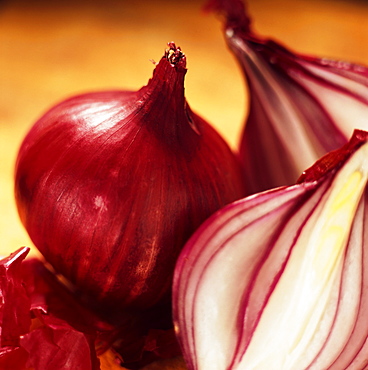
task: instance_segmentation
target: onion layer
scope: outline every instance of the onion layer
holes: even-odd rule
[[[64,101],[52,108],[36,122],[26,137],[20,149],[16,166],[15,193],[20,217],[34,243],[49,263],[78,289],[102,305],[117,308],[147,308],[166,298],[170,291],[175,261],[184,243],[199,225],[217,209],[243,196],[243,186],[238,163],[229,147],[210,125],[191,110],[184,96],[184,79],[186,72],[186,56],[174,43],[170,43],[165,55],[157,65],[150,83],[138,91],[117,91],[95,92],[74,97]]]
[[[340,147],[348,141],[354,129],[368,130],[368,67],[341,61],[299,54],[289,50],[277,42],[260,37],[251,29],[251,23],[241,0],[210,0],[207,6],[225,15],[225,36],[227,44],[239,63],[247,80],[250,100],[249,114],[245,124],[240,146],[240,153],[249,194],[280,186],[293,184],[304,169],[310,166],[321,156]]]
[[[304,173],[296,185],[274,189],[248,197],[225,207],[206,221],[187,243],[179,258],[174,277],[173,298],[176,329],[189,369],[239,370],[244,369],[310,369],[319,370],[364,369],[368,363],[368,244],[367,239],[368,221],[368,132],[356,130],[350,142],[340,149],[326,155]]]

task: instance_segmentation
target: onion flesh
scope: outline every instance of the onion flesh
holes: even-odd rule
[[[368,195],[368,132],[356,130],[350,141],[340,149],[326,155],[304,173],[296,185],[278,188],[251,196],[227,206],[208,219],[187,243],[180,256],[175,271],[173,293],[175,327],[189,369],[241,370],[246,369],[309,369],[320,370],[363,369],[368,363],[368,290],[367,225]]]

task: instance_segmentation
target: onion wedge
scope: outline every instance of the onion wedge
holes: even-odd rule
[[[355,130],[350,141],[341,148],[324,156],[302,174],[296,185],[277,188],[253,195],[228,205],[208,219],[189,240],[182,252],[176,266],[173,290],[174,316],[176,330],[189,370],[224,370],[263,369],[294,370],[309,369],[320,370],[365,369],[368,363],[368,217],[368,132]]]
[[[289,49],[277,40],[260,37],[253,29],[251,21],[242,0],[209,0],[206,8],[224,15],[224,35],[228,46],[242,69],[249,92],[249,113],[245,122],[240,143],[240,155],[246,180],[248,195],[279,186],[293,184],[304,169],[310,166],[323,155],[344,145],[349,139],[355,129],[368,130],[368,67],[344,61],[302,54]]]

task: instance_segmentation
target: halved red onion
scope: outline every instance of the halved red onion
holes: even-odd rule
[[[368,67],[341,61],[315,57],[293,52],[273,40],[262,38],[252,31],[248,15],[241,0],[210,0],[207,6],[225,15],[224,30],[227,43],[243,70],[249,90],[250,102],[249,113],[241,140],[240,149],[249,194],[269,189],[278,186],[293,184],[303,170],[311,165],[321,156],[330,151],[338,148],[347,142],[355,128],[368,130]]]
[[[368,202],[368,132],[356,130],[348,143],[340,149],[326,155],[304,173],[296,185],[274,189],[251,196],[227,206],[208,219],[193,236],[182,251],[176,267],[173,290],[174,316],[177,334],[189,369],[204,370],[263,369],[310,369],[321,370],[364,369],[368,364]]]

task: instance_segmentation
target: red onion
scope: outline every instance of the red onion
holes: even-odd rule
[[[338,148],[347,142],[355,128],[368,130],[368,68],[351,63],[299,54],[291,51],[275,41],[262,38],[252,31],[250,20],[241,0],[210,0],[207,6],[225,15],[225,36],[227,43],[243,70],[249,89],[250,102],[249,113],[241,140],[240,151],[249,194],[279,186],[293,184],[303,170],[311,165],[321,156],[330,151]]]
[[[227,145],[211,126],[191,110],[184,96],[184,79],[186,72],[186,56],[171,42],[160,62],[156,65],[152,79],[138,91],[114,91],[94,92],[70,98],[52,108],[36,122],[26,137],[20,149],[16,167],[15,191],[20,217],[32,240],[48,262],[81,291],[101,304],[118,308],[149,308],[169,295],[175,261],[184,243],[199,225],[217,209],[243,196],[243,186],[237,160]]]
[[[368,260],[367,255],[368,159],[368,132],[356,130],[350,141],[340,149],[327,154],[303,174],[296,185],[274,189],[245,198],[225,207],[207,220],[190,239],[179,257],[174,277],[173,296],[175,325],[189,370],[258,369],[317,369],[322,370],[365,369],[368,363]]]

